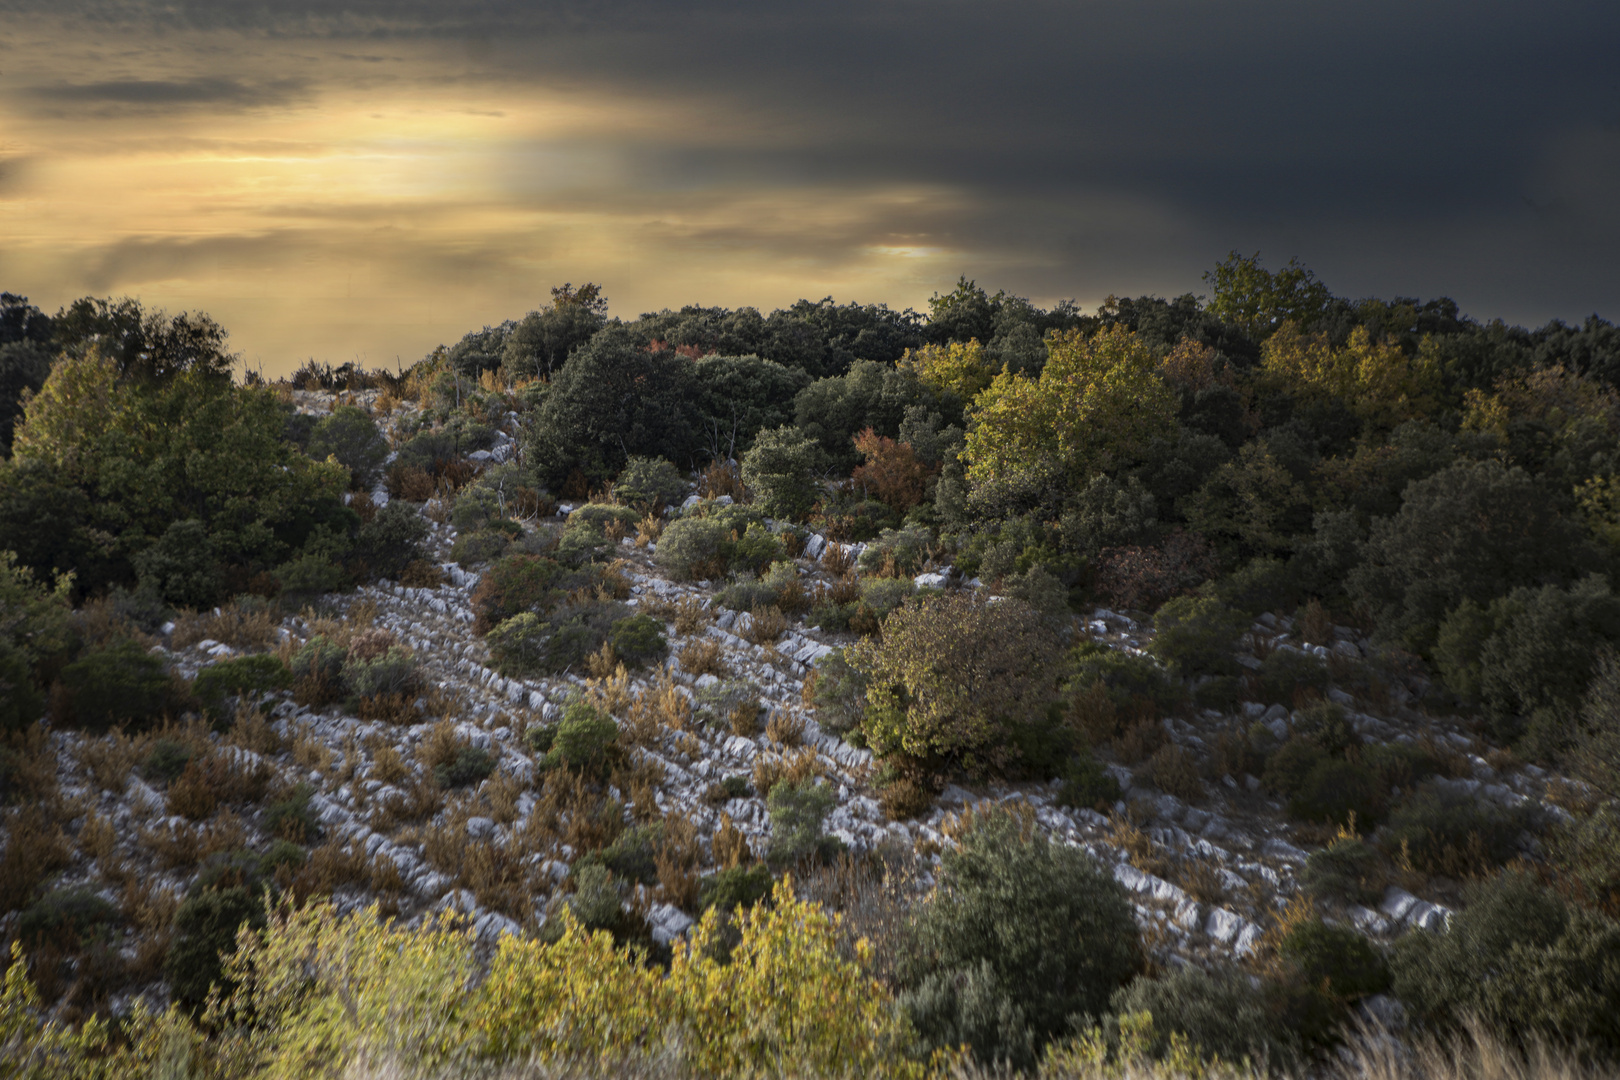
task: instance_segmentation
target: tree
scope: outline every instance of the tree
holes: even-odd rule
[[[1212,286],[1215,295],[1208,309],[1220,318],[1238,325],[1255,338],[1263,338],[1287,319],[1307,328],[1323,314],[1332,298],[1331,291],[1295,258],[1291,258],[1287,266],[1274,273],[1261,268],[1258,253],[1246,258],[1233,251],[1226,260],[1204,275],[1204,280]]]
[[[1055,844],[1006,809],[972,813],[956,849],[943,852],[938,888],[916,918],[901,968],[906,990],[901,999],[926,1042],[939,1048],[967,1042],[981,1061],[1005,1061],[1017,1068],[1031,1068],[1044,1044],[1067,1033],[1073,1020],[1104,1015],[1111,995],[1141,968],[1141,948],[1134,913],[1122,887],[1083,850]]]
[[[1010,597],[989,603],[970,594],[949,593],[909,600],[886,618],[880,635],[864,638],[848,650],[849,663],[868,680],[867,711],[861,730],[875,753],[958,767],[975,776],[999,773],[1017,765],[1038,768],[1051,762],[1034,760],[1039,748],[1028,745],[1027,735],[1040,731],[1056,696],[1056,667],[1061,648],[1048,620],[1028,604]]]
[[[923,383],[938,391],[947,391],[963,402],[970,402],[994,380],[996,369],[975,337],[965,343],[955,341],[941,345],[927,345],[915,350],[907,350],[900,362],[900,367],[914,372]]]
[[[350,473],[352,487],[358,490],[370,490],[379,478],[382,465],[389,452],[388,442],[370,415],[354,405],[340,405],[316,424],[306,452],[317,461],[332,457]]]
[[[1053,336],[1049,343],[1049,359],[1037,378],[1002,372],[975,401],[971,414],[974,424],[965,441],[969,480],[983,485],[1048,470],[1078,487],[1097,474],[1140,459],[1154,438],[1168,439],[1176,432],[1177,396],[1157,375],[1158,355],[1131,331],[1116,326],[1087,339],[1079,330]]]
[[[760,510],[774,517],[803,521],[813,508],[820,494],[819,475],[826,467],[826,456],[818,445],[795,428],[784,426],[760,433],[741,463],[743,481],[754,494]]]
[[[636,344],[629,330],[615,325],[601,331],[567,360],[554,376],[551,390],[537,412],[532,431],[529,460],[548,483],[559,487],[576,468],[591,482],[601,482],[618,473],[631,455],[664,458],[681,465],[693,465],[700,451],[700,434],[689,424],[695,393],[692,360],[665,348],[651,351]]]
[[[1491,460],[1460,462],[1407,486],[1399,513],[1373,521],[1360,564],[1351,571],[1346,586],[1351,598],[1366,605],[1378,622],[1380,635],[1425,654],[1432,649],[1441,620],[1466,599],[1483,606],[1514,587],[1564,583],[1595,567],[1596,555],[1576,524],[1560,515],[1552,493],[1523,470]]]
[[[552,301],[547,308],[530,312],[519,322],[503,326],[507,331],[502,342],[500,356],[507,369],[514,374],[547,376],[562,367],[573,351],[588,342],[606,323],[607,300],[598,285],[588,282],[576,289],[569,283],[551,289]]]
[[[79,355],[93,348],[114,362],[120,378],[139,380],[164,380],[187,372],[221,379],[228,376],[237,358],[224,350],[228,333],[206,313],[183,312],[171,317],[162,311],[146,311],[135,298],[99,299],[85,296],[58,312],[53,321],[56,342],[66,350]]]

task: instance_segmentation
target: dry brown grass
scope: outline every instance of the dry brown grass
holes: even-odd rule
[[[336,890],[345,886],[364,886],[370,883],[370,866],[362,852],[346,847],[338,840],[332,839],[311,850],[305,861],[292,876],[289,890],[300,905],[315,896],[329,896]]]
[[[1190,802],[1203,797],[1203,787],[1193,755],[1182,746],[1172,743],[1167,743],[1154,753],[1148,764],[1148,771],[1154,784],[1166,793]]]
[[[150,739],[143,736],[129,736],[120,728],[105,736],[99,737],[82,736],[75,744],[73,751],[79,762],[99,789],[120,794],[126,787],[132,771],[148,751]]]
[[[796,748],[802,745],[806,728],[806,723],[803,717],[786,709],[774,709],[766,726],[766,736],[771,742],[784,748]]]
[[[67,865],[71,855],[71,847],[67,837],[44,805],[28,803],[5,812],[0,818],[0,832],[8,837],[4,852],[0,854],[0,911],[9,911],[23,907],[31,900],[36,889],[56,871]]]
[[[1124,851],[1130,864],[1144,872],[1161,875],[1168,872],[1173,864],[1161,852],[1133,818],[1128,813],[1110,815],[1108,841],[1111,845]]]
[[[601,674],[595,674],[596,669],[594,656],[592,660],[593,675],[587,682],[587,696],[593,706],[610,715],[623,713],[635,700],[630,687],[629,675],[624,665],[616,661]],[[611,657],[611,647],[604,642],[603,651]]]
[[[386,743],[382,743],[372,748],[372,761],[369,771],[370,777],[390,785],[395,785],[410,775],[410,770],[403,758],[393,746]]]
[[[247,831],[241,820],[232,811],[226,810],[207,822],[196,824],[178,823],[171,825],[163,822],[141,829],[137,835],[137,845],[144,849],[165,869],[189,869],[213,854],[243,847],[247,839]]]
[[[599,650],[586,658],[586,665],[589,677],[594,680],[608,680],[617,671],[624,672],[624,666],[619,660],[611,643],[604,640]]]
[[[718,498],[723,495],[731,495],[736,502],[747,502],[747,491],[742,481],[739,469],[728,461],[715,459],[700,474],[697,489],[699,494],[706,499]]]
[[[228,743],[265,756],[273,756],[281,752],[283,746],[282,741],[267,717],[256,706],[242,701],[238,706],[230,728],[225,737]]]
[[[833,579],[843,578],[853,570],[855,561],[851,548],[837,543],[828,543],[824,549],[819,560],[819,568]]]
[[[840,605],[852,604],[859,600],[861,593],[859,580],[853,572],[848,572],[834,579],[827,589],[826,594],[828,600],[832,603]]]
[[[728,869],[753,860],[753,853],[744,833],[737,828],[728,814],[721,812],[720,825],[713,837],[711,846],[714,863],[719,869]]]
[[[1114,740],[1113,749],[1121,761],[1126,764],[1134,764],[1150,758],[1167,742],[1167,736],[1162,724],[1157,720],[1144,717],[1129,724],[1120,736]]]
[[[518,818],[517,800],[526,788],[525,784],[511,774],[496,770],[481,787],[479,796],[489,808],[489,815],[497,824],[508,825]]]
[[[313,725],[309,723],[294,724],[290,745],[291,754],[295,764],[308,771],[327,772],[333,764],[333,752],[314,733]]]
[[[721,678],[726,677],[727,671],[722,659],[722,651],[719,643],[707,637],[691,638],[677,650],[677,658],[684,672],[694,675],[711,674]]]
[[[1093,746],[1099,746],[1118,735],[1118,713],[1103,681],[1099,679],[1090,686],[1071,695],[1068,723]]]
[[[277,644],[279,616],[269,608],[247,610],[233,602],[212,611],[198,612],[184,611],[176,618],[171,640],[175,648],[183,648],[210,638],[244,651],[262,651]]]
[[[779,606],[755,606],[750,613],[749,624],[742,635],[757,646],[775,642],[788,628],[789,622]]]
[[[759,717],[760,706],[758,700],[750,698],[736,703],[731,709],[727,718],[731,732],[737,736],[751,739],[759,733]]]
[[[87,858],[100,862],[106,862],[117,849],[117,832],[111,821],[100,814],[92,811],[85,816],[79,831],[77,839],[79,851]]]
[[[705,606],[701,598],[690,594],[675,603],[673,621],[678,633],[682,635],[696,634],[712,622],[713,612]]]
[[[422,721],[421,712],[416,703],[417,695],[407,692],[370,695],[360,699],[357,708],[357,717],[362,720],[374,720],[402,726],[410,726]]]
[[[898,776],[883,786],[878,793],[879,802],[889,820],[899,821],[915,818],[932,808],[935,793],[930,786],[918,778],[907,776]]]
[[[644,548],[650,543],[655,543],[660,539],[664,524],[663,519],[649,512],[638,523],[637,529],[636,546]]]
[[[786,755],[761,754],[756,759],[751,778],[754,789],[763,797],[767,796],[777,783],[785,781],[791,784],[798,784],[821,775],[821,768],[814,750],[801,749],[795,753]]]

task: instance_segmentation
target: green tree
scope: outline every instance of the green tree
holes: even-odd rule
[[[753,493],[760,510],[774,517],[802,520],[810,513],[820,495],[819,474],[827,468],[826,456],[818,445],[796,428],[784,426],[760,434],[742,460],[741,469],[744,482]]]
[[[307,452],[314,460],[324,460],[330,456],[350,472],[352,486],[357,490],[370,490],[376,483],[389,450],[387,441],[370,415],[354,405],[339,405],[330,415],[317,422],[309,442]]]
[[[1079,331],[1054,336],[1049,343],[1049,359],[1037,378],[1003,372],[975,401],[965,449],[969,480],[984,485],[1026,474],[1048,472],[1074,485],[1084,484],[1093,474],[1136,461],[1147,451],[1150,441],[1174,435],[1178,405],[1174,392],[1157,375],[1158,357],[1150,346],[1124,327],[1114,327],[1088,339]]]
[[[588,282],[575,289],[570,283],[551,289],[552,301],[546,308],[530,312],[510,329],[503,344],[500,359],[510,373],[527,376],[547,376],[561,368],[574,350],[588,342],[606,323],[607,300],[598,285]]]
[[[1083,850],[1056,844],[1000,808],[974,815],[957,849],[944,852],[937,889],[915,918],[909,950],[900,963],[905,991],[900,998],[926,1043],[941,1048],[967,1042],[981,1061],[1003,1060],[1018,1068],[1031,1068],[1044,1044],[1067,1033],[1075,1020],[1104,1015],[1111,995],[1141,968],[1141,951],[1134,913],[1122,887]]]
[[[1253,337],[1263,338],[1287,319],[1307,328],[1323,315],[1332,299],[1329,289],[1293,257],[1282,270],[1271,272],[1261,267],[1258,252],[1247,258],[1233,250],[1225,261],[1203,276],[1215,294],[1207,309],[1224,320],[1236,324]]]
[[[1407,486],[1399,513],[1373,521],[1360,564],[1351,571],[1346,585],[1351,598],[1366,605],[1378,621],[1379,634],[1425,654],[1434,646],[1441,620],[1466,599],[1483,606],[1513,587],[1562,583],[1595,566],[1596,557],[1577,524],[1560,515],[1553,494],[1523,470],[1488,460],[1460,462]]]

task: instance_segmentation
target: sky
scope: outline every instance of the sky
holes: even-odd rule
[[[51,311],[81,295],[134,295],[149,307],[210,312],[248,365],[281,375],[307,359],[392,366],[545,303],[552,285],[598,281],[619,317],[692,303],[771,309],[804,297],[919,307],[962,275],[1039,302],[1207,292],[1201,275],[1234,249],[1277,267],[1296,256],[1340,296],[1453,296],[1473,317],[1526,324],[1620,315],[1620,10],[1613,0],[1324,3],[1313,0],[839,0],[328,2],[320,0],[0,0],[0,287]]]

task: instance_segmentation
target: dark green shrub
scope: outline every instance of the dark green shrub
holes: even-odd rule
[[[656,511],[659,507],[675,503],[687,489],[689,485],[678,469],[670,462],[660,459],[633,456],[629,458],[614,484],[614,494],[619,500],[647,511]]]
[[[1085,642],[1075,648],[1071,654],[1069,685],[1088,689],[1100,680],[1117,706],[1125,707],[1139,701],[1146,702],[1159,711],[1172,711],[1183,701],[1183,690],[1171,678],[1163,666],[1148,657],[1110,648],[1093,642]]]
[[[1196,687],[1193,694],[1195,704],[1201,709],[1213,709],[1219,712],[1228,713],[1235,711],[1243,699],[1242,682],[1239,677],[1232,675],[1216,675]]]
[[[1017,816],[996,808],[977,816],[960,838],[960,849],[944,853],[937,890],[917,915],[900,967],[904,990],[900,998],[927,1046],[950,1046],[966,1041],[981,1061],[1005,1060],[1026,1068],[1049,1040],[1068,1033],[1071,1016],[1102,1016],[1114,991],[1140,970],[1141,952],[1134,912],[1121,886],[1084,851],[1053,844],[1041,833],[1024,834]]]
[[[122,640],[86,654],[63,669],[60,679],[67,707],[64,715],[56,717],[59,723],[98,733],[120,723],[140,729],[168,714],[179,714],[187,698],[160,658],[149,653],[133,640]]]
[[[1362,760],[1378,777],[1385,792],[1394,787],[1407,791],[1439,773],[1441,764],[1432,754],[1418,746],[1399,743],[1365,745],[1360,751]]]
[[[850,630],[851,622],[861,606],[857,603],[835,604],[828,601],[814,606],[806,617],[807,624],[831,633],[842,633]]]
[[[737,866],[722,870],[704,880],[701,887],[700,903],[703,909],[714,907],[726,912],[750,908],[769,897],[773,883],[770,871],[763,863],[751,867]]]
[[[1122,796],[1118,780],[1086,749],[1071,759],[1062,772],[1063,783],[1057,796],[1058,804],[1079,808],[1088,808],[1107,813]]]
[[[1292,720],[1292,729],[1297,736],[1308,739],[1332,754],[1344,754],[1353,746],[1361,746],[1361,741],[1350,722],[1342,706],[1329,702],[1318,702],[1296,712]]]
[[[616,757],[618,729],[613,719],[601,713],[586,701],[576,701],[568,706],[557,728],[546,762],[548,766],[565,768],[593,775],[603,775]]]
[[[711,785],[705,794],[705,800],[713,805],[719,805],[734,799],[747,797],[750,792],[750,784],[745,776],[735,774],[726,777],[722,780]]]
[[[410,563],[426,558],[426,552],[422,545],[428,534],[428,524],[413,507],[401,501],[392,501],[377,512],[372,521],[362,525],[355,536],[354,556],[364,563],[372,577],[398,580]]]
[[[1267,789],[1290,798],[1302,790],[1308,777],[1317,766],[1331,760],[1331,753],[1312,740],[1295,735],[1291,737],[1269,756],[1261,778]]]
[[[323,635],[315,635],[302,644],[294,654],[290,666],[294,678],[311,678],[334,684],[340,683],[348,657],[346,650]]]
[[[148,780],[167,784],[177,778],[194,756],[191,746],[173,739],[159,738],[153,744],[142,765],[142,773]]]
[[[556,724],[539,724],[529,726],[524,733],[524,744],[537,755],[542,757],[549,752],[554,743],[557,729]]]
[[[222,994],[230,992],[233,984],[222,978],[222,958],[234,951],[238,929],[245,924],[256,929],[265,926],[265,894],[261,861],[249,852],[215,859],[204,871],[176,912],[171,941],[163,969],[175,1000],[194,1012],[204,1007],[210,988],[219,983]]]
[[[1345,582],[1351,598],[1369,609],[1383,635],[1422,655],[1434,646],[1441,621],[1467,599],[1483,606],[1510,588],[1570,580],[1595,566],[1594,552],[1577,523],[1560,515],[1555,487],[1541,482],[1521,469],[1491,459],[1460,462],[1406,487],[1400,511],[1392,517],[1374,519],[1360,561]]]
[[[1390,987],[1390,973],[1385,957],[1363,936],[1350,928],[1329,926],[1318,918],[1295,924],[1279,942],[1278,953],[1280,958],[1297,969],[1308,984],[1325,988],[1331,994],[1344,1000],[1354,1000],[1385,991]]]
[[[1149,648],[1153,655],[1186,677],[1235,674],[1237,667],[1233,654],[1238,638],[1247,627],[1248,617],[1216,599],[1201,597],[1177,597],[1165,603],[1154,617],[1155,636]]]
[[[64,952],[80,951],[105,938],[119,917],[118,909],[90,888],[55,889],[41,897],[21,912],[17,924],[17,937],[25,949],[31,951],[43,945],[52,946]]]
[[[243,698],[255,701],[263,695],[290,687],[292,680],[291,673],[278,657],[266,654],[246,656],[221,660],[202,669],[193,683],[192,691],[216,720],[223,719],[229,712],[232,699]]]
[[[272,835],[286,841],[298,844],[312,843],[320,837],[323,831],[310,805],[314,790],[308,783],[300,783],[284,797],[271,802],[266,807],[264,822],[266,830]]]
[[[1535,812],[1527,807],[1507,809],[1462,792],[1440,788],[1431,783],[1420,788],[1393,811],[1379,841],[1386,851],[1404,853],[1418,870],[1461,877],[1504,865],[1518,853],[1520,835],[1537,824]]]
[[[563,577],[562,567],[554,560],[532,555],[515,555],[500,560],[484,572],[471,598],[471,605],[475,613],[474,633],[486,634],[503,620],[524,612],[542,613],[549,610],[559,596],[559,585]]]
[[[574,863],[571,871],[576,877],[585,866],[593,864],[604,866],[618,879],[637,882],[649,886],[656,885],[658,880],[656,860],[658,843],[662,840],[663,827],[661,823],[634,826],[621,833],[606,847],[585,854]]]
[[[403,646],[393,645],[382,655],[368,659],[352,658],[346,662],[343,672],[344,681],[351,693],[363,698],[381,695],[414,694],[421,681],[419,667],[413,654]]]
[[[1148,1054],[1160,1059],[1171,1050],[1170,1036],[1183,1036],[1202,1058],[1218,1057],[1229,1063],[1266,1062],[1275,1067],[1289,1064],[1299,1056],[1299,1043],[1294,1033],[1277,1025],[1261,988],[1253,986],[1245,972],[1222,968],[1212,974],[1199,967],[1190,965],[1173,969],[1161,978],[1140,977],[1114,993],[1110,1009],[1118,1015],[1150,1013],[1153,1020],[1152,1037],[1147,1047]]]
[[[306,553],[276,567],[275,576],[281,587],[283,605],[290,608],[309,602],[322,595],[339,590],[349,581],[347,573],[326,554]]]
[[[1265,658],[1256,674],[1262,701],[1293,706],[1301,699],[1323,696],[1330,685],[1331,677],[1324,662],[1313,656],[1291,650],[1279,649]]]
[[[1573,909],[1526,874],[1503,874],[1465,889],[1465,907],[1453,914],[1445,934],[1410,932],[1397,942],[1391,961],[1394,991],[1418,1021],[1440,1031],[1456,1030],[1474,1015],[1489,1029],[1513,1039],[1548,1038],[1565,1044],[1580,1043],[1610,1059],[1620,1052],[1620,925],[1586,909]]]
[[[816,442],[798,428],[784,425],[775,429],[758,432],[753,445],[740,459],[742,478],[762,511],[772,517],[800,521],[807,517],[820,496],[821,488],[818,477],[828,468],[827,456]]]
[[[202,521],[191,519],[171,523],[157,541],[133,559],[141,583],[171,605],[196,609],[211,607],[218,602],[221,582],[216,551]]]
[[[389,446],[374,420],[363,409],[350,405],[340,405],[316,424],[311,434],[306,452],[313,459],[319,461],[332,457],[351,472],[351,485],[358,490],[371,490],[380,475],[381,467],[389,452]]]
[[[599,650],[608,637],[614,623],[621,620],[630,609],[616,602],[593,602],[574,606],[563,606],[544,617],[523,613],[503,621],[486,638],[496,670],[506,675],[524,676],[545,673],[559,673],[569,669],[582,667],[587,657]]]
[[[655,553],[657,563],[678,578],[689,579],[719,577],[730,562],[730,531],[717,521],[699,517],[684,517],[672,522],[664,529]]]
[[[861,603],[880,620],[918,592],[910,578],[900,578],[868,578],[861,583]]]
[[[617,655],[631,666],[641,666],[663,658],[668,652],[668,644],[664,634],[664,623],[651,615],[639,614],[615,622],[609,631],[608,639]]]
[[[437,765],[434,769],[434,781],[439,787],[447,790],[475,784],[485,779],[493,773],[495,766],[494,758],[488,751],[478,747],[468,746],[460,749],[453,761]]]
[[[511,536],[504,531],[491,529],[481,529],[460,534],[452,547],[451,560],[464,565],[473,565],[495,561],[505,555],[511,545]]]
[[[1384,893],[1386,877],[1382,859],[1376,849],[1362,840],[1346,838],[1336,840],[1326,847],[1310,853],[1301,874],[1301,883],[1308,894],[1319,899],[1332,899],[1366,905],[1376,903]]]
[[[820,659],[812,675],[812,693],[818,724],[826,731],[842,736],[856,728],[864,717],[867,683],[867,677],[848,662],[845,650],[837,649]]]
[[[0,732],[20,731],[38,721],[45,712],[45,698],[35,684],[33,670],[25,655],[8,641],[0,638]]]
[[[812,778],[798,783],[780,781],[767,793],[767,807],[771,822],[771,836],[768,858],[775,865],[788,866],[825,849],[822,823],[836,801],[832,788]]]
[[[1305,776],[1287,804],[1289,815],[1297,819],[1344,825],[1352,820],[1370,827],[1380,820],[1385,806],[1385,790],[1372,771],[1362,764],[1336,758],[1318,761]]]
[[[1204,589],[1221,602],[1251,619],[1264,612],[1293,610],[1300,601],[1300,586],[1292,566],[1274,558],[1258,556],[1231,573],[1212,582]]]
[[[729,565],[757,574],[781,560],[784,552],[780,538],[760,522],[749,522],[739,533],[737,541],[732,545]]]

